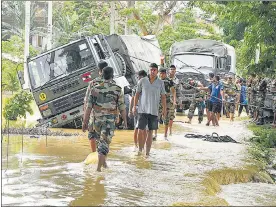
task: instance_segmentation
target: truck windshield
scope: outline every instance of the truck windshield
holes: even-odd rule
[[[214,57],[212,56],[207,55],[191,54],[180,54],[182,55],[178,55],[174,56],[174,62],[173,60],[174,65],[178,68],[180,68],[184,65],[186,64],[187,65],[194,66],[198,68],[198,67],[205,66],[214,68]]]
[[[28,63],[28,67],[29,71],[31,84],[33,88],[36,88],[42,86],[46,83],[50,82],[50,81],[67,75],[80,69],[88,66],[95,65],[95,61],[92,55],[91,50],[85,40],[84,40],[74,43],[63,48],[60,48],[37,58],[33,60]]]

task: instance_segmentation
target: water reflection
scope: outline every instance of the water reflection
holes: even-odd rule
[[[97,206],[103,204],[107,194],[105,190],[104,184],[104,180],[105,180],[104,176],[92,177],[94,176],[90,174],[86,174],[85,177],[85,179],[83,185],[83,189],[81,193],[81,196],[76,198],[75,200],[71,201],[69,205],[72,206]]]

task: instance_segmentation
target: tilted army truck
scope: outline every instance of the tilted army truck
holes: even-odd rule
[[[234,76],[236,72],[236,60],[235,49],[231,46],[224,43],[213,40],[203,39],[190,39],[182,42],[178,42],[173,44],[170,49],[170,63],[176,66],[177,70],[176,75],[180,82],[179,86],[177,90],[177,111],[181,112],[188,109],[193,98],[195,94],[195,89],[191,87],[187,87],[188,79],[189,78],[199,81],[205,86],[207,86],[209,77],[208,74],[212,71],[215,75],[219,75],[223,78],[226,74]]]
[[[93,35],[95,36],[83,37],[80,39],[61,46],[31,58],[27,62],[28,65],[27,70],[30,88],[32,94],[41,114],[41,119],[38,120],[38,126],[43,125],[53,127],[80,128],[82,124],[83,112],[83,102],[89,81],[99,76],[98,75],[97,63],[102,59],[106,61],[108,65],[114,68],[114,81],[124,89],[125,94],[130,93],[133,86],[137,84],[137,81],[135,73],[142,69],[147,69],[149,64],[145,60],[156,62],[160,62],[161,51],[157,42],[154,36],[141,38],[135,35],[122,36],[116,35],[107,36],[103,35]],[[23,72],[19,72],[18,75],[21,85],[24,84]]]

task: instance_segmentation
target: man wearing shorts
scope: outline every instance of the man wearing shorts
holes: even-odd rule
[[[209,124],[212,119],[215,126],[219,126],[217,117],[216,115],[221,112],[222,104],[223,99],[224,101],[223,86],[219,80],[220,80],[219,76],[215,76],[214,81],[214,82],[212,85],[210,101],[210,108],[208,109],[211,109],[211,114],[210,121],[209,119],[207,123],[209,126]]]
[[[138,135],[138,114],[133,114],[132,111],[134,100],[135,95],[137,90],[138,85],[136,85],[132,90],[132,97],[130,102],[129,113],[129,117],[133,116],[134,118],[134,138],[135,148],[138,148],[138,139],[137,141]],[[141,69],[138,73],[138,80],[139,80],[147,76],[147,75],[146,71],[142,70]],[[137,104],[136,109],[138,106]],[[145,137],[147,136],[145,135],[144,135]],[[146,134],[146,129],[145,132]]]
[[[156,63],[151,63],[148,76],[141,79],[138,83],[137,91],[135,95],[134,103],[133,108],[133,114],[137,113],[136,105],[138,104],[138,134],[139,150],[139,154],[141,154],[145,144],[144,131],[147,125],[149,130],[146,141],[146,154],[148,157],[151,148],[152,140],[152,134],[154,130],[158,128],[158,111],[159,107],[160,97],[162,97],[163,115],[164,119],[166,116],[166,94],[164,84],[164,82],[157,77],[158,71],[158,67]],[[139,100],[139,105],[138,102]]]

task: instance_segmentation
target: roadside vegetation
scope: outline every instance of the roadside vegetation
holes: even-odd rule
[[[249,148],[249,152],[255,160],[263,164],[264,165],[272,165],[275,169],[276,167],[275,163],[276,153],[276,129],[271,127],[272,126],[259,126],[252,124],[247,127],[254,132],[254,136],[249,139],[251,147]]]

